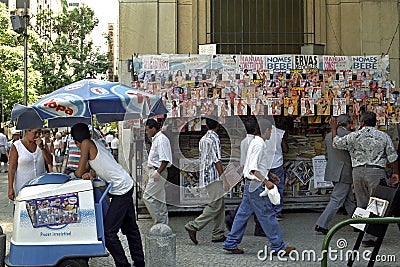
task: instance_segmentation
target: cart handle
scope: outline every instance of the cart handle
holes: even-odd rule
[[[101,198],[100,198],[98,203],[102,203],[104,200],[106,196],[109,192],[113,184],[114,183],[110,182],[105,190],[102,195]]]

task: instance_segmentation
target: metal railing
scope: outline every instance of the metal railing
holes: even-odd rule
[[[373,224],[383,224],[400,223],[400,217],[384,217],[382,218],[360,218],[348,219],[340,222],[334,225],[328,232],[324,240],[323,239],[322,250],[322,254],[321,267],[327,267],[327,263],[328,259],[327,257],[327,253],[323,253],[328,250],[329,244],[333,236],[338,230],[347,225],[352,224],[362,223]]]

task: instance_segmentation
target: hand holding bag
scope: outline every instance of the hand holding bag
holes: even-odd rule
[[[280,204],[280,195],[279,193],[276,185],[274,185],[273,189],[268,189],[266,185],[265,188],[265,189],[259,196],[261,197],[268,196],[268,197],[270,201],[273,205],[277,205]]]

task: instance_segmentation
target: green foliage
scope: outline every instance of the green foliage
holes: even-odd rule
[[[39,83],[34,86],[39,94],[47,94],[59,88],[87,77],[95,77],[101,74],[106,74],[109,67],[108,57],[107,53],[103,54],[94,48],[93,43],[88,37],[93,30],[98,24],[98,20],[94,15],[94,11],[86,7],[73,9],[71,12],[64,9],[63,13],[57,15],[48,10],[37,15],[34,31],[37,36],[31,43],[31,49],[35,52],[31,60],[34,67],[41,75],[41,79]]]
[[[24,63],[23,37],[12,30],[8,9],[3,3],[0,3],[0,83],[1,118],[7,121],[10,119],[10,114],[14,104],[23,102],[24,74],[23,75]],[[28,68],[28,81],[32,81],[32,85],[38,79],[38,75],[32,69]],[[28,98],[34,98],[34,95],[28,89]]]
[[[35,16],[35,25],[30,25],[28,32],[28,65],[27,69],[28,75],[28,105],[39,99],[40,97],[66,85],[89,76],[94,77],[100,74],[105,75],[109,67],[108,54],[101,53],[93,47],[93,43],[88,37],[98,23],[91,8],[81,8],[69,11],[65,8],[63,13],[56,15],[47,10]],[[9,121],[11,111],[15,103],[23,104],[24,72],[24,51],[23,42],[24,36],[13,31],[11,25],[9,12],[6,6],[0,2],[0,98],[2,105],[1,114],[5,121]]]

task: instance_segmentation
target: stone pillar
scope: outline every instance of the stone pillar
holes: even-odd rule
[[[159,223],[153,226],[145,236],[145,261],[147,266],[158,267],[176,267],[176,236],[168,225]]]

